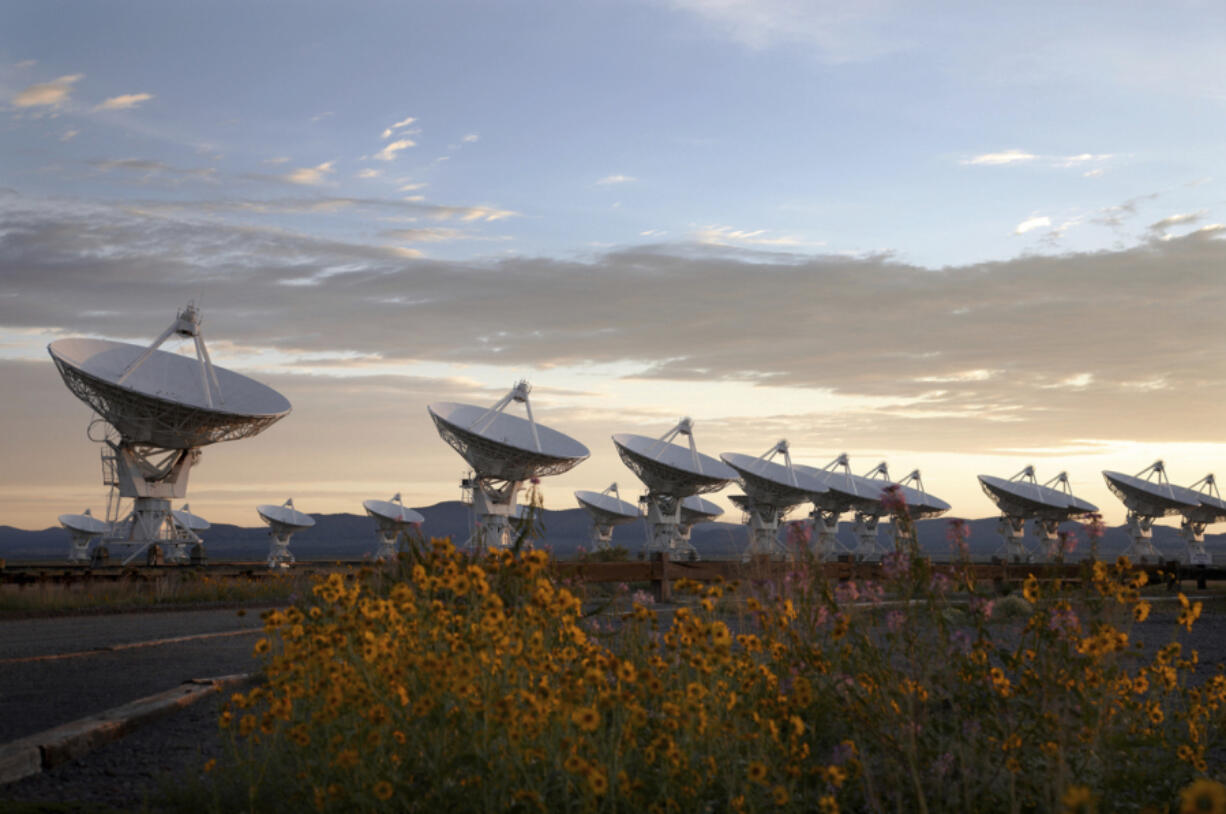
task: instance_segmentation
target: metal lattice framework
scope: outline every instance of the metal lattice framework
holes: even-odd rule
[[[68,388],[118,431],[126,441],[168,449],[189,449],[220,442],[244,439],[258,434],[287,414],[251,415],[228,413],[214,409],[198,408],[137,392],[88,374],[53,355],[53,360]]]

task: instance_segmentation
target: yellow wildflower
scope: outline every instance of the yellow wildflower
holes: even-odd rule
[[[1096,809],[1096,801],[1089,787],[1082,785],[1068,787],[1061,798],[1061,811],[1065,814],[1092,814]]]
[[[1226,786],[1219,782],[1202,777],[1180,791],[1180,814],[1226,814]]]

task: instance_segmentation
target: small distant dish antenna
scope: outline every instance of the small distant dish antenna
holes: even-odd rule
[[[584,445],[567,435],[535,422],[529,399],[530,385],[522,380],[490,408],[449,402],[439,402],[429,405],[428,410],[441,437],[467,461],[475,474],[466,486],[472,488],[474,533],[467,545],[475,552],[509,546],[511,538],[510,520],[514,516],[518,493],[526,480],[565,473],[588,458],[591,453]],[[522,403],[527,415],[526,419],[503,412],[512,403]]]
[[[743,556],[746,561],[754,557],[786,558],[789,552],[778,540],[778,525],[793,508],[829,491],[828,487],[810,472],[802,471],[792,465],[787,440],[781,440],[759,457],[735,453],[724,453],[719,457],[729,466],[736,471],[746,494],[731,498],[747,514],[749,529],[749,543]],[[774,460],[779,455],[783,461]]]
[[[602,492],[586,491],[576,491],[574,495],[579,504],[591,517],[593,521],[591,540],[593,550],[606,550],[610,548],[615,527],[630,523],[641,518],[642,515],[637,505],[621,500],[617,483],[613,483]]]
[[[1226,503],[1218,491],[1214,475],[1210,473],[1192,485],[1189,490],[1197,494],[1200,504],[1198,508],[1182,510],[1181,532],[1187,545],[1189,563],[1196,565],[1212,565],[1212,559],[1204,547],[1204,533],[1207,526],[1214,523],[1226,521]]]
[[[1043,484],[1038,483],[1033,465],[1029,465],[1008,479],[987,475],[979,475],[978,479],[985,493],[1002,510],[997,529],[1003,540],[1001,550],[1007,559],[1017,562],[1030,562],[1035,556],[1025,546],[1024,538],[1026,521],[1033,520],[1034,534],[1049,557],[1054,553],[1059,526],[1062,522],[1098,511],[1096,506],[1073,495],[1067,473],[1063,471]]]
[[[64,514],[59,516],[58,521],[70,534],[71,539],[68,560],[72,563],[90,563],[90,544],[110,531],[110,524],[92,516],[91,512],[88,508],[81,514]]]
[[[379,543],[374,560],[381,562],[396,560],[400,536],[406,534],[410,528],[421,525],[424,521],[424,517],[413,509],[404,507],[400,493],[396,493],[390,500],[367,500],[362,503],[367,515],[375,519]]]
[[[1191,489],[1171,484],[1168,479],[1163,461],[1158,460],[1134,476],[1114,471],[1102,471],[1109,488],[1124,504],[1128,510],[1126,521],[1131,540],[1130,544],[1124,553],[1142,562],[1159,561],[1161,557],[1152,542],[1152,525],[1155,520],[1164,516],[1194,513],[1202,507],[1201,494]]]
[[[267,504],[258,506],[257,511],[262,520],[270,527],[271,544],[267,563],[270,570],[286,570],[296,561],[289,549],[290,540],[295,533],[315,526],[314,518],[295,509],[292,498],[279,505]]]
[[[191,512],[189,505],[185,503],[180,509],[171,512],[171,519],[176,528],[175,540],[171,542],[168,551],[170,560],[176,562],[192,561],[201,562],[204,556],[203,541],[198,534],[209,529],[211,524],[202,517]]]
[[[616,434],[612,438],[620,457],[649,489],[644,499],[647,504],[647,519],[652,531],[646,546],[646,552],[664,552],[697,558],[697,553],[688,540],[688,529],[683,532],[682,502],[687,498],[717,491],[738,477],[736,471],[721,461],[698,452],[692,434],[693,420],[685,417],[658,439],[634,434]],[[671,442],[680,434],[688,439],[688,447]]]
[[[199,311],[190,303],[149,347],[91,338],[70,338],[53,341],[47,348],[66,386],[97,413],[103,425],[100,433],[91,424],[89,436],[102,444],[104,484],[111,487],[106,520],[111,527],[103,542],[134,548],[124,562],[130,562],[153,544],[163,547],[168,560],[186,556],[191,547],[201,542],[195,534],[184,534],[185,527],[174,521],[170,500],[185,497],[190,469],[199,459],[204,445],[253,437],[289,413],[292,406],[280,393],[252,379],[213,365],[204,342]],[[196,358],[158,350],[172,335],[192,339]]]

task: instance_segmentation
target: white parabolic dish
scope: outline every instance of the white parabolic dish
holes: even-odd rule
[[[737,453],[723,453],[720,458],[738,473],[747,493],[756,500],[782,507],[790,507],[812,500],[813,496],[827,492],[830,488],[809,472],[798,470],[794,465],[791,470],[785,465],[758,457]]]
[[[641,515],[639,508],[635,505],[617,498],[612,495],[593,491],[575,491],[574,496],[581,506],[596,518],[598,522],[615,525],[639,519]]]
[[[310,516],[288,506],[265,504],[257,507],[257,511],[264,520],[271,525],[289,531],[296,531],[306,529],[315,526],[315,521]]]
[[[856,475],[838,471],[824,470],[806,466],[796,466],[797,470],[816,478],[829,488],[829,492],[814,499],[816,504],[827,510],[845,511],[849,509],[871,515],[881,515],[887,513],[882,503],[883,494],[887,487],[896,487],[905,501],[910,515],[916,518],[935,516],[950,511],[950,504],[925,492],[887,480]]]
[[[107,533],[110,529],[109,524],[91,515],[81,514],[65,514],[58,517],[60,524],[69,530],[91,535]]]
[[[371,499],[363,502],[363,506],[370,516],[406,525],[424,522],[424,517],[413,509],[407,508],[393,501]]]
[[[1028,480],[1013,480],[987,475],[979,475],[978,479],[990,498],[1006,513],[1021,516],[1031,516],[1057,520],[1097,511],[1097,507],[1086,501],[1075,497],[1059,489],[1041,485]]]
[[[182,527],[194,531],[202,531],[210,529],[210,523],[202,517],[184,509],[174,510],[171,513],[176,523]]]
[[[429,404],[428,410],[441,435],[481,476],[501,480],[516,481],[564,473],[590,456],[587,446],[561,432],[539,424],[534,425],[541,445],[538,450],[533,434],[533,423],[526,419],[500,412],[491,413],[490,408],[473,405],[447,402]],[[478,431],[470,429],[474,424],[484,418],[482,429]]]
[[[202,382],[202,367],[196,359],[157,349],[121,383],[117,383],[129,366],[147,351],[145,347],[101,339],[72,338],[53,341],[47,348],[68,387],[109,423],[128,441],[168,449],[189,449],[255,435],[289,413],[291,405],[284,396],[264,384],[224,368],[214,367],[222,402],[209,406]]]
[[[1190,513],[1194,519],[1201,520],[1205,522],[1219,522],[1226,518],[1226,501],[1219,497],[1201,492],[1195,492],[1200,502],[1200,508]]]
[[[737,472],[721,461],[700,453],[695,456],[689,448],[646,436],[622,433],[611,436],[624,462],[653,492],[680,497],[718,491],[728,482],[737,479]]]
[[[1157,516],[1178,514],[1187,509],[1201,506],[1203,495],[1185,487],[1151,481],[1138,477],[1115,471],[1103,471],[1104,477],[1110,489],[1124,502],[1126,507],[1147,515]]]
[[[723,514],[722,508],[717,504],[696,496],[690,496],[681,501],[680,510],[680,517],[682,524],[691,524],[715,518]]]

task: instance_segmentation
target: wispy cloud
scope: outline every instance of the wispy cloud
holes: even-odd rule
[[[133,94],[125,94],[109,98],[94,107],[94,111],[116,111],[132,109],[154,98],[153,94],[145,93],[137,93]]]
[[[395,159],[398,153],[408,148],[416,146],[416,142],[408,138],[395,141],[388,144],[373,156],[376,160],[391,161]]]
[[[1038,157],[1031,153],[1014,149],[998,152],[981,154],[968,159],[964,159],[961,163],[969,165],[987,165],[991,166],[1033,161]]]
[[[700,243],[717,246],[733,246],[738,245],[783,248],[820,247],[826,244],[820,241],[812,241],[788,235],[773,235],[767,229],[745,230],[727,226],[707,226],[698,229],[691,233],[691,238]]]
[[[310,168],[299,168],[281,177],[284,180],[294,184],[313,186],[322,185],[328,176],[334,172],[334,161],[328,161]]]
[[[402,128],[407,127],[416,121],[415,117],[410,116],[393,124],[382,132],[381,137],[385,139],[391,138],[396,131]]]
[[[84,74],[73,74],[60,77],[49,82],[31,85],[20,92],[12,99],[12,104],[19,108],[35,108],[42,107],[57,108],[62,106],[69,101],[73,85],[84,78]]]
[[[389,230],[382,232],[382,236],[395,240],[413,243],[420,242],[440,242],[456,240],[467,236],[462,230],[446,227],[423,227],[417,228]]]
[[[467,144],[475,143],[479,141],[480,137],[478,133],[468,133],[462,137],[461,142]]]
[[[516,211],[484,206],[469,206],[465,207],[447,206],[438,206],[433,208],[433,216],[440,220],[447,220],[453,217],[465,222],[478,221],[492,222],[506,219],[519,215]]]
[[[1078,168],[1093,164],[1100,164],[1118,158],[1116,154],[1103,154],[1083,153],[1071,155],[1048,155],[1036,154],[1017,149],[1008,149],[1003,151],[980,154],[960,160],[961,164],[971,166],[986,166],[1029,165],[1063,169]],[[1101,167],[1085,171],[1083,175],[1101,174]]]
[[[827,420],[818,406],[786,431],[819,439],[836,451],[850,434],[882,447],[982,452],[987,438],[996,447],[1052,446],[1075,437],[1202,440],[1226,396],[1226,359],[1212,343],[1188,344],[1187,336],[1220,336],[1226,288],[1205,284],[1226,262],[1226,230],[1196,232],[1123,250],[1024,256],[996,263],[927,269],[881,257],[748,256],[736,250],[688,251],[684,245],[603,252],[584,261],[536,257],[404,264],[416,248],[451,238],[455,232],[409,228],[394,238],[379,233],[374,244],[350,242],[219,217],[185,207],[168,214],[119,205],[0,196],[0,271],[8,296],[0,298],[0,323],[14,330],[62,328],[108,336],[129,336],[133,318],[180,305],[184,290],[205,286],[213,335],[286,352],[380,354],[395,346],[411,346],[413,358],[443,364],[490,363],[492,346],[506,368],[614,364],[637,380],[770,382],[889,402],[870,413]],[[501,305],[469,342],[454,343],[454,329],[493,300]],[[1153,378],[1161,370],[1163,384],[1129,410],[1103,411],[1102,404],[1136,395],[1137,382]],[[1153,301],[1197,304],[1180,310],[1179,320],[1152,320]],[[306,199],[283,206],[389,206],[344,199]],[[500,210],[453,207],[449,227],[462,231],[463,213],[477,218]],[[398,203],[400,209],[425,217],[441,210]],[[253,298],[268,307],[259,320],[249,318]],[[1182,418],[1178,423],[1157,420],[1168,409]],[[776,430],[757,426],[765,447]],[[830,344],[831,336],[855,336],[856,342]],[[142,287],[139,305],[129,297],[133,284]],[[770,234],[733,229],[749,240]],[[1026,326],[1002,339],[1002,326]],[[770,308],[745,308],[746,296]],[[864,330],[864,314],[873,313],[873,330]]]
[[[71,129],[64,132],[61,136],[59,140],[62,142],[68,142],[74,139],[78,134],[79,136],[80,131],[75,129]]]
[[[1048,216],[1033,216],[1018,224],[1014,231],[1014,235],[1022,235],[1035,229],[1047,227],[1051,227],[1051,218]]]
[[[1170,239],[1169,229],[1180,226],[1189,226],[1202,221],[1207,212],[1203,210],[1195,213],[1179,213],[1170,215],[1150,224],[1147,228],[1148,235],[1155,239],[1166,240]]]
[[[177,167],[157,160],[132,158],[91,161],[89,165],[103,172],[120,171],[142,174],[146,176],[161,175],[172,175],[208,181],[216,181],[216,170],[212,168],[189,168]]]
[[[367,168],[360,170],[357,174],[358,179],[373,179],[378,177],[382,174],[380,170],[372,168]]]
[[[612,174],[599,179],[596,182],[597,185],[618,185],[633,182],[637,180],[635,177],[622,174]]]

